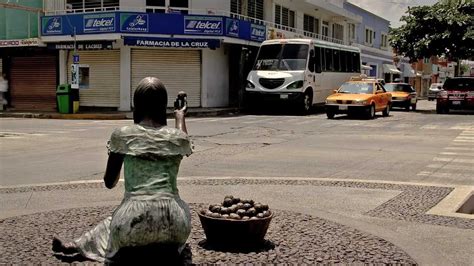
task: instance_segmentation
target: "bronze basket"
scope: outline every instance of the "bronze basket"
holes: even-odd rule
[[[252,247],[262,245],[267,231],[274,213],[271,212],[270,216],[252,220],[235,220],[209,217],[198,213],[208,243],[216,246],[233,247]]]

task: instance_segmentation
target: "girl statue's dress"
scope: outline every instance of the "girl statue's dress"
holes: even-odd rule
[[[126,126],[114,131],[108,144],[108,148],[110,152],[124,155],[124,177],[125,192],[124,199],[111,216],[100,222],[97,226],[74,241],[81,254],[90,259],[103,262],[114,257],[121,248],[146,246],[153,244],[162,244],[176,246],[181,252],[190,233],[191,227],[190,211],[186,203],[180,199],[177,187],[177,176],[180,163],[183,157],[192,154],[190,141],[187,135],[181,130],[165,126],[159,128],[147,127],[137,124],[130,126]]]

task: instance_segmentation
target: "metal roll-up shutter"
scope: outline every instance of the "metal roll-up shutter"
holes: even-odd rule
[[[54,56],[35,56],[31,57],[12,57],[11,61],[10,80],[10,86],[12,106],[17,110],[56,111],[56,105],[57,65],[57,58]]]
[[[80,59],[79,64],[89,65],[89,89],[80,89],[80,106],[99,107],[119,107],[120,101],[120,54],[119,50],[103,50],[99,51],[77,51]],[[68,80],[71,81],[71,65],[73,61],[73,54],[71,51],[68,60]]]
[[[157,49],[132,49],[131,58],[132,59],[131,66],[132,106],[133,104],[133,93],[139,82],[146,77],[157,77],[163,82],[167,89],[168,95],[168,107],[172,107],[178,91],[184,90],[187,94],[188,107],[201,107],[201,54],[199,50],[179,50]]]

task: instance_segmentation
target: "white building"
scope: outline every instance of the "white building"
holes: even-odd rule
[[[70,70],[75,52],[79,57],[79,64],[89,66],[89,88],[80,90],[80,107],[103,107],[126,111],[133,107],[133,91],[140,80],[148,75],[162,79],[168,90],[170,108],[177,91],[186,90],[190,107],[222,107],[237,104],[248,73],[252,67],[260,42],[270,38],[292,38],[297,37],[316,38],[348,44],[350,37],[349,25],[359,24],[362,18],[347,11],[339,5],[325,1],[309,0],[103,0],[45,0],[45,16],[41,18],[42,40],[49,48],[59,50],[59,84],[70,83]],[[74,53],[75,41],[77,49]]]

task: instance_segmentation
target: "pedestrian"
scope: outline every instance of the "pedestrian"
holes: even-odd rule
[[[3,73],[0,77],[0,110],[5,110],[8,104],[8,102],[6,96],[6,95],[8,91],[8,81],[6,75],[6,73]]]
[[[121,262],[126,261],[132,257],[134,262],[140,261],[142,252],[161,254],[172,254],[179,256],[184,247],[191,230],[191,219],[189,207],[179,196],[177,186],[177,176],[180,163],[183,157],[192,154],[190,141],[188,137],[185,122],[185,112],[187,108],[185,101],[182,108],[175,111],[176,128],[168,127],[166,122],[167,92],[163,83],[157,78],[147,77],[140,82],[134,94],[134,125],[123,127],[114,131],[111,136],[108,146],[109,156],[104,177],[105,186],[110,189],[116,185],[119,179],[122,163],[124,163],[124,178],[125,194],[122,203],[116,208],[111,217],[105,219],[92,229],[73,241],[66,241],[58,237],[54,237],[52,245],[53,251],[68,254],[79,253],[86,258],[102,262]]]

